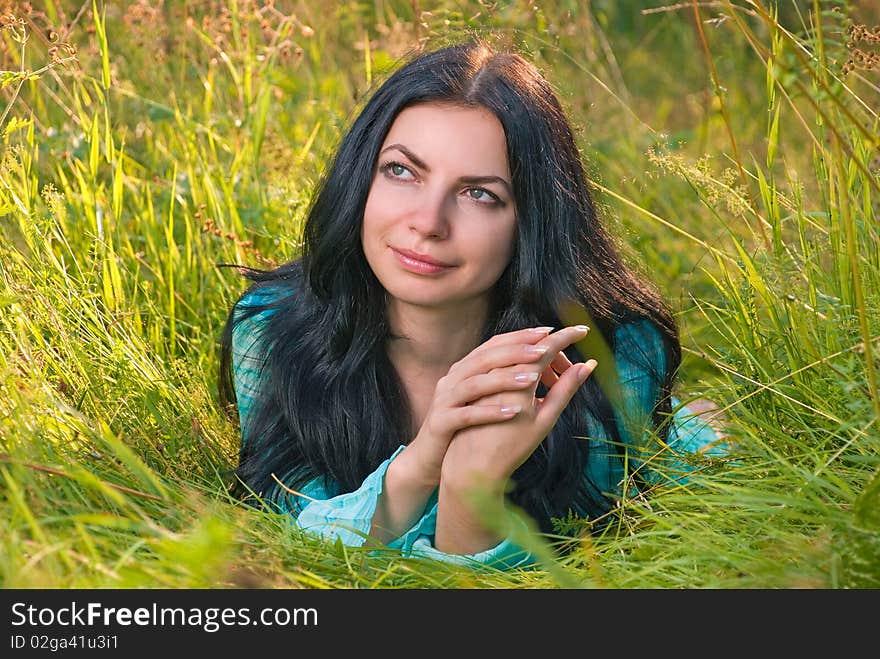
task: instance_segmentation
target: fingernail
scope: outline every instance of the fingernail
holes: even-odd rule
[[[578,380],[582,383],[586,380],[593,371],[598,363],[593,359],[589,359],[585,364],[581,365],[578,375]]]
[[[514,406],[505,406],[501,408],[501,412],[506,415],[514,415],[520,412],[522,408],[519,404]]]
[[[584,325],[576,325],[578,326],[574,326],[574,329],[580,332],[584,333],[588,332],[590,328],[588,326]]]
[[[515,375],[515,380],[522,383],[527,382],[534,382],[538,380],[539,374],[535,372],[530,372],[526,373],[519,373]]]
[[[553,327],[535,327],[530,329],[529,328],[529,332],[536,334],[547,334],[553,330]]]

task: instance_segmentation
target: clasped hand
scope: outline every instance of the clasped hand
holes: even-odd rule
[[[525,461],[547,436],[573,395],[594,370],[597,361],[591,359],[584,363],[572,364],[562,351],[586,335],[588,328],[574,325],[550,334],[551,328],[533,328],[497,335],[479,346],[453,365],[445,376],[438,381],[430,407],[420,430],[410,446],[418,452],[425,480],[457,489],[475,487],[503,488],[515,469]],[[539,381],[549,389],[543,399],[536,396]]]

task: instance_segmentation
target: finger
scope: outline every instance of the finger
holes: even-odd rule
[[[559,359],[559,354],[566,348],[577,341],[581,340],[589,332],[589,328],[583,325],[577,325],[564,328],[554,333],[550,334],[539,342],[537,346],[547,346],[548,350],[542,358],[541,363],[545,368],[553,362],[562,363]],[[566,362],[568,358],[563,356]]]
[[[499,369],[520,364],[526,364],[537,363],[552,347],[540,343],[532,344],[524,342],[508,343],[495,346],[487,346],[481,350],[476,349],[454,364],[444,378],[444,384],[456,386],[468,377],[488,373],[495,369]],[[536,366],[533,370],[539,373],[548,364],[544,363],[541,367]]]
[[[584,326],[572,326],[547,337],[539,343],[537,347],[547,347],[547,352],[538,360],[536,365],[540,381],[548,388],[553,387],[558,379],[557,372],[562,373],[571,367],[571,362],[561,349],[582,338],[589,329]],[[458,378],[462,378],[464,373],[470,373],[475,366],[490,367],[489,359],[509,359],[512,353],[507,349],[513,346],[504,346],[497,348],[490,348],[472,358],[477,360],[459,366]],[[509,387],[493,390],[482,388],[474,390],[470,384],[458,395],[459,404],[479,400],[478,396],[490,396],[489,401],[493,404],[500,400],[495,394],[510,390]],[[519,364],[519,368],[528,371],[531,364]],[[465,385],[465,379],[455,386],[456,390]],[[551,355],[552,347],[559,348],[555,355]],[[496,367],[489,372],[490,375],[500,368]],[[536,359],[532,354],[531,359]],[[469,376],[475,378],[479,376]]]
[[[522,405],[501,404],[503,405],[468,405],[450,410],[446,416],[445,423],[446,427],[451,434],[466,428],[494,423],[498,423],[509,420],[522,411]]]
[[[557,374],[563,374],[568,368],[572,366],[572,362],[568,358],[561,350],[551,362],[550,365]]]
[[[488,373],[480,373],[462,380],[451,391],[448,398],[450,406],[462,406],[493,395],[513,391],[519,391],[535,387],[539,376],[537,369],[534,365],[523,365],[517,364],[506,368],[494,369]],[[492,405],[496,401],[489,401]]]
[[[552,387],[557,382],[558,378],[557,374],[552,367],[552,365],[556,360],[550,363],[552,364],[547,366],[541,374],[540,381],[548,388]]]
[[[556,383],[545,396],[536,414],[536,420],[540,427],[549,431],[580,386],[587,380],[594,370],[597,364],[596,360],[590,359],[586,363],[574,365],[561,375]]]
[[[540,380],[545,386],[549,388],[553,386],[558,379],[558,375],[563,373],[573,365],[564,352],[559,352],[546,369],[542,372]]]
[[[490,348],[506,345],[525,343],[530,344],[534,344],[547,336],[554,328],[550,327],[531,327],[495,335],[488,340],[476,347],[469,355],[473,355],[481,353]]]

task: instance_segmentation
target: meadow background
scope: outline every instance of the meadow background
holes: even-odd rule
[[[875,588],[880,586],[880,254],[877,216],[880,203],[880,13],[875,2],[657,2],[548,0],[544,2],[179,0],[0,2],[0,583],[4,587],[341,588]],[[650,498],[623,499],[602,534],[591,534],[588,520],[561,524],[580,538],[572,553],[555,558],[538,537],[523,539],[546,559],[539,571],[486,572],[332,545],[294,532],[285,518],[244,508],[224,494],[229,470],[235,463],[239,429],[216,398],[218,342],[226,314],[246,283],[226,262],[264,268],[296,257],[305,208],[323,167],[363,99],[414,48],[439,46],[474,34],[521,49],[553,82],[573,122],[601,210],[630,258],[660,285],[678,313],[685,355],[679,397],[709,396],[723,407],[736,460],[704,460],[688,486],[659,488]]]

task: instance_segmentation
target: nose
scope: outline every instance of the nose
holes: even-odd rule
[[[409,218],[409,228],[425,237],[437,239],[444,239],[448,237],[450,228],[449,217],[450,210],[448,206],[449,202],[445,194],[438,193],[430,195],[423,195],[422,203],[414,209]]]

